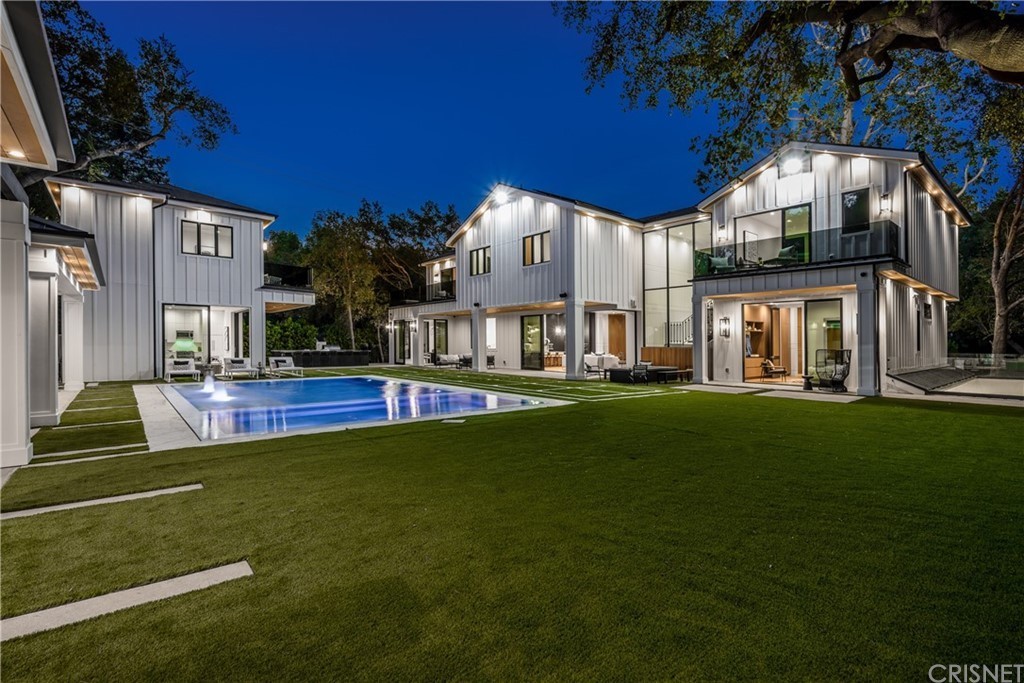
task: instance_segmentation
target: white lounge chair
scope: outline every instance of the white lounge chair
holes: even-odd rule
[[[294,365],[293,357],[269,357],[270,369],[274,374],[281,375],[289,375],[299,377],[304,377],[304,368]]]
[[[197,381],[200,379],[200,373],[196,367],[194,359],[167,359],[165,362],[165,370],[164,377],[165,381],[170,382],[175,377],[188,376]]]
[[[246,375],[250,377],[258,377],[258,370],[250,366],[249,358],[224,358],[222,364],[222,375],[232,379],[237,375]]]

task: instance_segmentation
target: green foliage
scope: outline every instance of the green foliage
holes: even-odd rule
[[[268,354],[276,350],[292,350],[315,349],[317,340],[317,330],[316,326],[304,319],[289,315],[274,318],[268,317],[266,324],[266,346]]]
[[[803,3],[632,2],[628,3],[559,3],[554,6],[566,24],[594,39],[584,70],[589,91],[621,76],[623,100],[628,107],[656,107],[666,105],[685,114],[695,111],[714,112],[719,124],[710,132],[695,134],[690,147],[704,156],[704,165],[697,173],[697,183],[704,191],[734,177],[756,156],[791,139],[924,149],[944,162],[946,174],[968,167],[976,171],[986,157],[990,164],[1000,151],[993,125],[984,124],[989,105],[1005,96],[1007,121],[1014,118],[1014,102],[1019,102],[1020,89],[994,82],[975,65],[944,52],[892,51],[893,69],[883,74],[868,58],[857,63],[862,75],[877,74],[880,79],[859,85],[860,99],[856,103],[836,61],[843,50],[845,23],[834,19],[844,3]],[[858,26],[852,35],[853,42],[868,39],[867,26]],[[974,182],[983,182],[995,176],[991,174]],[[1019,106],[1014,119],[1020,127]]]
[[[304,262],[305,254],[304,245],[298,235],[292,231],[286,230],[270,230],[267,234],[266,240],[267,244],[266,258],[268,262],[291,265],[300,265]]]
[[[191,71],[181,61],[173,44],[163,35],[153,39],[140,39],[138,59],[134,61],[122,50],[114,47],[105,29],[79,2],[42,2],[43,13],[56,72],[61,86],[77,158],[75,164],[63,171],[93,179],[107,178],[128,181],[167,182],[167,158],[154,155],[153,144],[171,137],[183,145],[208,150],[216,148],[223,135],[237,132],[226,107],[199,91]],[[28,187],[47,177],[47,171],[29,171],[21,173],[21,182]]]

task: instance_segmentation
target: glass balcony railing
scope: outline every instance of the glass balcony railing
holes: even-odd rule
[[[751,272],[755,270],[859,259],[883,257],[899,258],[899,227],[891,221],[879,221],[872,223],[813,231],[797,235],[724,243],[711,248],[695,250],[694,277]]]
[[[264,262],[264,286],[270,286],[312,289],[313,283],[311,268],[278,263]]]
[[[397,292],[393,294],[391,302],[393,306],[436,302],[454,300],[456,296],[456,281],[434,283]]]

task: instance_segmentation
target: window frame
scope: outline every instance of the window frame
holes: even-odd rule
[[[525,235],[522,239],[522,264],[524,268],[551,262],[552,257],[551,236],[551,230],[544,231]],[[527,261],[527,244],[530,244],[529,250],[530,262]]]
[[[873,194],[871,185],[865,185],[842,190],[841,189],[839,199],[841,213],[840,226],[841,235],[860,234],[869,231],[871,226],[872,218],[875,215],[872,210],[872,198]],[[845,197],[849,195],[862,193],[865,195],[867,220],[860,223],[847,223]]]
[[[211,258],[234,259],[234,242],[233,238],[234,226],[226,224],[208,223],[183,217],[180,221],[179,229],[180,253],[184,255]],[[186,251],[185,246],[185,238],[184,234],[186,223],[195,226],[195,243],[196,251]],[[214,254],[203,253],[203,227],[213,228],[213,244]],[[227,249],[223,249],[221,243],[221,237],[224,231],[228,232]],[[227,254],[221,253],[227,250]]]
[[[469,255],[470,276],[476,276],[490,274],[492,262],[491,257],[491,246],[487,245],[474,249],[470,250]],[[478,264],[478,257],[480,261]]]

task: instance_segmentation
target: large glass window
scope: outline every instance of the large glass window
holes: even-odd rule
[[[546,232],[540,233],[528,236],[523,239],[523,265],[527,266],[542,263],[549,262],[551,258],[550,230]]]
[[[689,345],[693,343],[692,317],[692,286],[672,288],[668,290],[668,337],[667,342],[669,346]]]
[[[657,230],[644,233],[644,289],[651,289],[665,287],[667,283],[667,248],[665,234],[666,230]]]
[[[188,254],[229,258],[233,258],[233,228],[228,226],[200,223],[193,221],[181,221],[181,236],[182,252]]]
[[[809,261],[810,247],[809,243],[810,231],[810,205],[802,205],[736,218],[735,223],[739,262],[736,265],[771,263],[775,264],[802,263]]]
[[[668,344],[667,334],[668,312],[667,289],[657,289],[645,291],[644,312],[645,346],[664,346]]]
[[[805,318],[806,332],[806,361],[807,367],[814,368],[817,349],[837,350],[843,348],[843,338],[841,300],[807,301]]]
[[[673,287],[688,285],[693,276],[693,229],[691,224],[676,228],[668,229],[668,285]]]
[[[191,359],[198,363],[209,361],[210,353],[210,312],[207,306],[163,305],[164,357],[169,360],[184,360]]]
[[[491,250],[490,245],[470,251],[470,275],[473,276],[490,273],[491,271]]]

